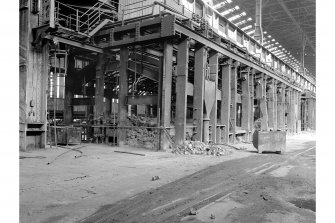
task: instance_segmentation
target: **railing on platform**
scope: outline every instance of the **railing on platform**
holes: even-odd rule
[[[54,21],[50,21],[64,28],[77,32],[81,34],[87,35],[103,21],[107,20],[111,22],[114,22],[118,20],[118,11],[119,3],[115,1],[110,1],[110,4],[104,3],[106,2],[99,1],[91,7],[87,9],[81,6],[75,6],[63,3],[58,1],[54,1],[54,5],[50,8],[54,8]],[[51,5],[53,2],[51,0]]]
[[[147,1],[141,0],[133,1],[127,1],[123,7],[122,14],[123,15],[122,19],[131,19],[135,17],[139,17],[147,15],[159,14],[161,11],[165,11],[173,13],[177,15],[183,19],[189,19],[199,24],[200,24],[200,29],[203,23],[209,23],[208,18],[204,15],[199,15],[195,12],[190,10],[184,5],[183,5],[177,0],[145,0]],[[295,78],[294,78],[292,73],[293,69],[279,58],[258,43],[251,37],[245,33],[243,35],[247,36],[249,46],[251,40],[252,44],[256,44],[262,52],[261,54],[247,47],[243,43],[239,43],[236,39],[231,37],[229,33],[225,33],[222,37],[227,41],[229,46],[233,45],[238,48],[242,48],[247,51],[250,56],[250,60],[257,63],[266,68],[274,71],[277,75],[302,88],[304,88],[303,84]],[[302,75],[298,72],[294,70],[294,75],[307,80],[307,81],[311,81],[311,76]],[[239,30],[239,28],[235,25],[222,16],[223,15],[218,14],[219,17],[224,19],[227,23],[235,29]],[[263,51],[274,59],[270,62],[264,59]],[[280,65],[275,66],[274,61],[280,62]],[[209,11],[210,5],[205,4]],[[213,27],[211,28],[220,29],[217,27]],[[282,70],[282,67],[285,67],[285,70]],[[291,70],[291,73],[286,70]],[[259,56],[256,54],[260,54]]]

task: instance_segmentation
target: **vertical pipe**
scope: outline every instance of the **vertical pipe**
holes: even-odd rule
[[[79,13],[77,9],[76,12],[76,31],[79,32],[79,14],[77,13]]]
[[[262,22],[262,0],[256,0],[256,16],[255,31],[254,36],[255,40],[259,42],[261,44],[263,44],[263,39]]]

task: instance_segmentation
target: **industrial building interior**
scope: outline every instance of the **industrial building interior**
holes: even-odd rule
[[[316,0],[112,0],[19,0],[19,140],[20,162],[20,222],[178,222],[182,221],[203,222],[315,222],[315,146],[316,110]],[[234,186],[231,182],[233,174],[237,180]]]

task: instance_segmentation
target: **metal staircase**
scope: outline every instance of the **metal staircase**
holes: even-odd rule
[[[118,3],[116,2],[110,1],[110,4],[104,3],[106,2],[99,1],[90,8],[86,9],[86,7],[69,5],[55,0],[54,5],[54,16],[49,16],[55,20],[49,22],[55,26],[66,30],[71,31],[83,36],[90,37],[92,36],[107,24],[117,21],[118,17],[117,8],[118,10]]]

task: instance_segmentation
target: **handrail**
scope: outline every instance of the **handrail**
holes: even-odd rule
[[[56,4],[57,2],[57,4],[65,6],[70,9],[77,10],[78,10],[78,12],[84,13],[84,12],[76,8],[70,6],[66,4],[62,3],[58,1],[55,1]]]
[[[82,16],[83,16],[88,13],[91,9],[95,7],[95,5],[99,4],[99,2],[98,2],[95,4],[85,12]]]

